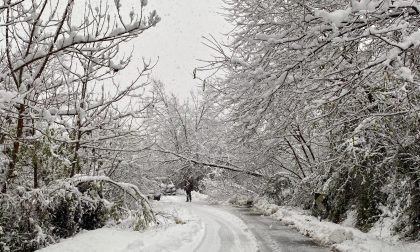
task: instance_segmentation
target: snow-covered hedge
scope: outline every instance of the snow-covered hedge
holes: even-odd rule
[[[0,251],[32,251],[56,242],[61,238],[70,237],[82,230],[90,230],[102,227],[109,223],[129,226],[136,230],[140,230],[155,223],[155,217],[147,201],[134,185],[115,182],[106,177],[98,177],[78,176],[71,179],[61,180],[47,187],[31,190],[21,187],[0,196],[0,238]],[[121,189],[119,194],[115,190],[107,190],[105,183]]]

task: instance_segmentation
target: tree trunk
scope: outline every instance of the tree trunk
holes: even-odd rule
[[[80,116],[80,111],[78,111],[77,116],[77,125],[76,142],[74,151],[74,155],[70,177],[73,177],[75,174],[80,172],[80,158],[78,152],[80,148],[80,142],[82,135],[82,130],[81,132],[82,124],[82,119]],[[81,96],[80,109],[84,109],[84,104],[86,96],[87,89],[88,69],[89,63],[88,65],[85,69],[85,78],[82,83],[82,91]]]
[[[38,184],[39,178],[38,180],[39,174],[39,170],[38,159],[36,155],[35,151],[34,151],[32,159],[33,167],[33,174],[34,172],[33,179],[33,186],[34,188],[38,188],[39,186],[39,182]]]
[[[411,202],[410,217],[411,229],[409,233],[409,236],[414,238],[419,237],[420,233],[420,183],[420,179],[418,175],[414,169],[413,168],[411,176],[410,174],[410,187]]]
[[[12,183],[15,176],[15,170],[19,151],[20,147],[20,141],[22,137],[23,133],[24,121],[23,114],[25,111],[25,107],[22,103],[19,108],[19,114],[17,123],[16,134],[16,138],[14,139],[12,152],[11,154],[11,158],[8,167],[5,180],[1,190],[2,194],[7,192],[8,184]]]

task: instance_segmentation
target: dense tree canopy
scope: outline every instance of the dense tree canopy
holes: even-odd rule
[[[225,71],[227,77],[207,85],[225,107],[230,121],[234,121],[235,136],[259,156],[259,161],[274,174],[278,174],[298,181],[295,187],[306,192],[308,204],[312,201],[311,192],[322,192],[327,194],[332,208],[327,216],[335,221],[341,221],[351,206],[356,206],[359,227],[366,229],[384,213],[382,206],[406,209],[400,217],[409,216],[410,224],[403,232],[418,237],[419,223],[418,204],[420,196],[419,181],[419,75],[420,1],[256,1],[252,0],[242,1],[226,1],[229,19],[236,27],[232,33],[233,41],[227,47],[210,40],[208,45],[220,53],[208,67]],[[293,198],[290,203],[295,204],[303,197]]]

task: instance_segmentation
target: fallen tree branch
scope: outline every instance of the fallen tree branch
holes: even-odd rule
[[[180,158],[196,164],[211,167],[218,168],[230,171],[242,173],[256,177],[265,178],[267,178],[265,176],[259,173],[254,172],[250,171],[247,171],[230,166],[223,165],[205,162],[196,160],[185,156],[175,152],[160,148],[162,149],[150,149],[150,150],[173,155]]]
[[[118,187],[135,199],[140,201],[140,203],[143,208],[143,212],[147,226],[152,223],[156,223],[155,215],[146,196],[142,193],[140,191],[138,187],[134,185],[129,183],[117,182],[113,180],[106,176],[94,176],[80,175],[76,175],[68,180],[75,185],[77,185],[86,182],[93,182],[97,181],[102,182],[106,182]]]

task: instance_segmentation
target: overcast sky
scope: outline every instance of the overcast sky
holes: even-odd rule
[[[223,39],[223,33],[227,33],[231,27],[219,13],[222,12],[222,0],[149,0],[148,6],[148,10],[156,9],[157,13],[162,19],[160,23],[155,27],[147,31],[134,41],[134,62],[139,61],[143,57],[155,59],[159,58],[158,64],[153,71],[153,77],[164,82],[167,90],[174,93],[178,96],[184,98],[189,95],[190,90],[202,86],[199,81],[193,80],[192,73],[193,69],[201,64],[196,59],[209,59],[211,51],[202,44],[203,40],[202,37],[211,34],[218,38]],[[128,74],[125,72],[121,74]]]

